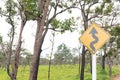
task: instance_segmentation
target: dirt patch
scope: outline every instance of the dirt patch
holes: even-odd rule
[[[120,75],[116,75],[118,76],[116,76],[111,80],[120,80]]]

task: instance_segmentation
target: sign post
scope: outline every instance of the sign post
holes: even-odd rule
[[[106,41],[110,38],[110,34],[108,33],[97,24],[95,23],[91,24],[91,25],[83,34],[79,39],[88,49],[92,54],[92,80],[96,80],[97,78],[97,77],[96,70],[97,72],[96,67],[96,54],[95,54],[98,49],[103,46]]]
[[[97,79],[96,68],[96,54],[92,54],[92,80],[97,80],[96,77]]]

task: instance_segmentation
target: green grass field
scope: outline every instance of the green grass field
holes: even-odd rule
[[[51,80],[79,80],[78,65],[52,65],[51,68]],[[24,67],[20,66],[19,69],[18,73],[17,80],[28,80],[29,78],[29,73],[30,69],[29,66]],[[102,71],[104,70],[102,70],[100,65],[98,65],[97,68],[97,80],[110,80],[111,78],[109,76],[108,68],[105,69],[107,70]],[[41,65],[39,68],[38,80],[48,80],[47,75],[48,77],[48,66],[46,65]],[[87,66],[85,68],[85,80],[92,80],[92,76],[91,78],[92,75],[90,73],[90,68],[91,67]],[[10,80],[8,76],[7,75],[6,71],[0,68],[0,80]],[[119,74],[120,70],[118,66],[114,66],[113,69],[113,76]]]

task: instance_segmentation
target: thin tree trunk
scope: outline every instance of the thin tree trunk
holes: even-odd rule
[[[80,74],[80,62],[81,64],[80,57],[80,51],[79,53],[79,70],[78,68],[79,72],[79,76]]]
[[[47,32],[47,29],[44,33],[44,27],[47,14],[48,10],[49,4],[51,0],[46,0],[46,1],[43,11],[42,11],[44,15],[42,15],[42,18],[38,17],[37,22],[37,28],[35,41],[34,46],[34,52],[31,66],[30,71],[30,73],[29,80],[37,80],[38,69],[39,67],[40,55],[42,51],[41,47],[42,49],[42,43],[43,45],[44,38]],[[41,2],[42,0],[37,1],[39,2],[38,5],[39,6],[38,8],[39,12],[42,8],[41,7]]]
[[[106,56],[104,54],[102,57],[102,70],[105,70],[105,60]]]
[[[89,53],[90,55],[89,54],[90,58],[90,72],[92,75],[92,57],[91,53]]]
[[[102,57],[102,70],[105,70],[105,66],[106,54],[106,50],[107,46],[104,50],[104,55]]]
[[[82,60],[81,69],[81,73],[80,80],[84,80],[84,74],[85,62],[85,46],[83,46],[82,49]]]
[[[25,22],[23,21],[21,21],[21,27],[18,41],[17,46],[15,53],[14,64],[13,62],[12,71],[12,80],[16,80],[18,70],[19,62],[19,55],[20,55],[22,40],[21,42],[22,37],[22,33],[25,25],[26,24],[26,20]]]
[[[110,56],[108,57],[108,61],[109,71],[109,75],[111,78],[112,74],[112,61]]]
[[[15,28],[13,24],[12,29],[11,33],[12,31],[12,36],[10,38],[10,42],[8,55],[7,57],[6,55],[7,59],[7,73],[8,75],[11,79],[12,80],[12,76],[10,72],[10,67],[11,59],[12,51],[12,47],[14,39],[14,35],[15,31],[14,28]]]
[[[54,46],[54,42],[55,32],[53,34],[52,47],[50,57],[49,63],[48,74],[48,80],[50,80],[50,76],[51,68],[51,62],[53,51]]]

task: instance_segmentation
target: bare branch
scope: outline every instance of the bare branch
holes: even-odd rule
[[[89,15],[90,9],[93,5],[97,4],[99,2],[93,2],[93,3],[89,5],[88,10],[87,17]]]
[[[97,16],[99,15],[95,14],[89,18],[88,21],[96,17],[99,17]]]

